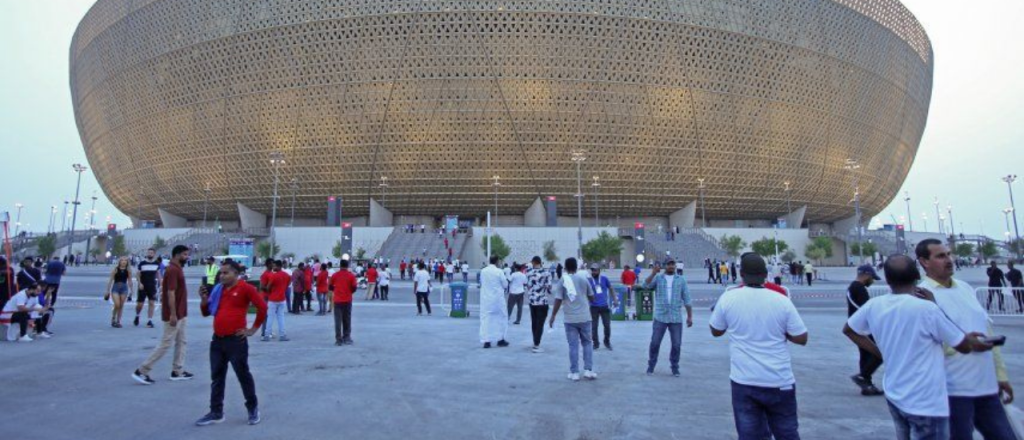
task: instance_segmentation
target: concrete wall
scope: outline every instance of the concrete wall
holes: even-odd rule
[[[578,251],[577,238],[577,229],[573,227],[534,228],[528,227],[497,227],[494,232],[501,236],[511,249],[511,253],[507,259],[508,263],[516,262],[523,263],[527,262],[535,255],[543,257],[543,246],[545,242],[554,240],[556,252],[560,260],[570,257],[575,257]],[[486,260],[486,252],[480,245],[487,232],[485,227],[474,227],[472,241],[467,246],[465,257],[473,267],[479,267]],[[583,243],[595,238],[602,231],[606,231],[614,236],[618,233],[615,228],[605,228],[583,227]]]
[[[281,253],[294,253],[298,259],[302,259],[316,254],[324,258],[332,258],[332,249],[340,239],[341,229],[334,227],[277,227],[275,231],[276,240],[280,248]],[[367,257],[371,257],[378,253],[382,245],[394,228],[390,227],[353,227],[353,252],[360,247],[365,248]]]
[[[121,231],[125,238],[126,242],[132,243],[141,242],[152,244],[155,239],[158,236],[166,240],[172,237],[192,232],[192,228],[155,228],[153,229],[128,229]]]

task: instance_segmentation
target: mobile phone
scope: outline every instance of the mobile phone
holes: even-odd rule
[[[979,338],[980,341],[986,343],[990,344],[994,346],[1003,346],[1006,341],[1006,336],[1002,335],[992,335],[990,336],[984,336]]]

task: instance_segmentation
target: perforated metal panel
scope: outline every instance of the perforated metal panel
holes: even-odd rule
[[[71,84],[76,118],[87,155],[105,193],[122,212],[155,219],[157,206],[190,219],[201,218],[209,182],[210,218],[237,218],[236,201],[269,214],[273,181],[269,153],[282,150],[288,163],[281,168],[282,213],[290,205],[289,180],[298,179],[297,216],[322,217],[327,195],[343,195],[346,215],[366,215],[370,195],[381,198],[380,177],[387,176],[386,206],[398,215],[481,215],[493,206],[492,176],[500,175],[499,204],[501,213],[523,213],[537,196],[555,195],[570,201],[577,188],[571,150],[584,149],[583,179],[599,174],[601,216],[665,215],[698,198],[698,178],[704,178],[707,218],[772,219],[785,212],[787,196],[782,182],[790,181],[793,206],[808,205],[807,219],[827,222],[852,215],[852,176],[843,167],[847,158],[857,158],[864,213],[874,215],[892,199],[908,172],[924,130],[932,87],[932,49],[923,28],[897,0],[477,0],[100,0],[82,21],[71,45]],[[575,215],[574,202],[561,205],[565,215]],[[594,205],[588,197],[583,214],[592,217]]]

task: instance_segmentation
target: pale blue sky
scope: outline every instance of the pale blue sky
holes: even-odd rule
[[[936,230],[933,200],[938,196],[943,207],[951,203],[957,231],[982,232],[994,237],[1002,237],[1006,227],[1001,210],[1009,205],[1006,187],[998,176],[1021,174],[1024,181],[1024,76],[1024,52],[1021,48],[1020,17],[1024,17],[1024,3],[1017,0],[990,0],[967,3],[942,0],[903,0],[924,25],[934,45],[936,61],[932,106],[921,148],[901,194],[878,218],[890,223],[890,216],[906,216],[902,192],[911,192],[914,229],[921,230],[923,211],[928,213],[928,229]],[[21,222],[37,233],[46,230],[49,220],[49,207],[74,198],[75,176],[70,164],[86,162],[73,116],[68,85],[68,49],[75,27],[94,0],[0,0],[0,96],[0,172],[7,190],[0,192],[0,211],[9,210],[15,216],[15,203],[24,203]],[[90,172],[82,178],[82,208],[79,212],[79,225],[83,225],[93,190],[99,195],[97,223],[101,224],[108,214],[122,228],[128,219],[107,202]],[[1024,211],[1024,182],[1014,184],[1021,207]]]

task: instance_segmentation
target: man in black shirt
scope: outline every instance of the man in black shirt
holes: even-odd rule
[[[1020,288],[1024,288],[1024,277],[1019,269],[1015,269],[1015,265],[1012,261],[1007,263],[1008,269],[1005,276],[1006,279],[1009,283],[1014,296],[1018,303],[1019,308],[1018,311],[1024,314],[1024,298],[1022,298],[1024,291]]]
[[[138,264],[138,300],[136,306],[136,316],[133,322],[134,326],[139,326],[141,313],[146,301],[149,301],[147,328],[154,328],[152,321],[155,309],[155,303],[159,286],[158,277],[161,261],[156,256],[155,250],[151,248],[147,250],[147,255],[145,259]]]
[[[992,261],[990,266],[986,272],[989,279],[988,284],[989,289],[987,305],[987,310],[991,310],[993,295],[998,298],[999,311],[1005,311],[1004,306],[1004,302],[1001,288],[1005,286],[1004,275],[1003,271],[999,269],[996,262]]]
[[[851,316],[871,298],[867,288],[880,278],[871,264],[866,264],[857,268],[857,277],[848,288],[848,316]],[[860,387],[862,395],[867,396],[883,395],[883,391],[877,388],[872,381],[872,376],[882,363],[882,359],[863,349],[859,349],[860,358],[859,365],[859,373],[851,376],[852,381]]]

